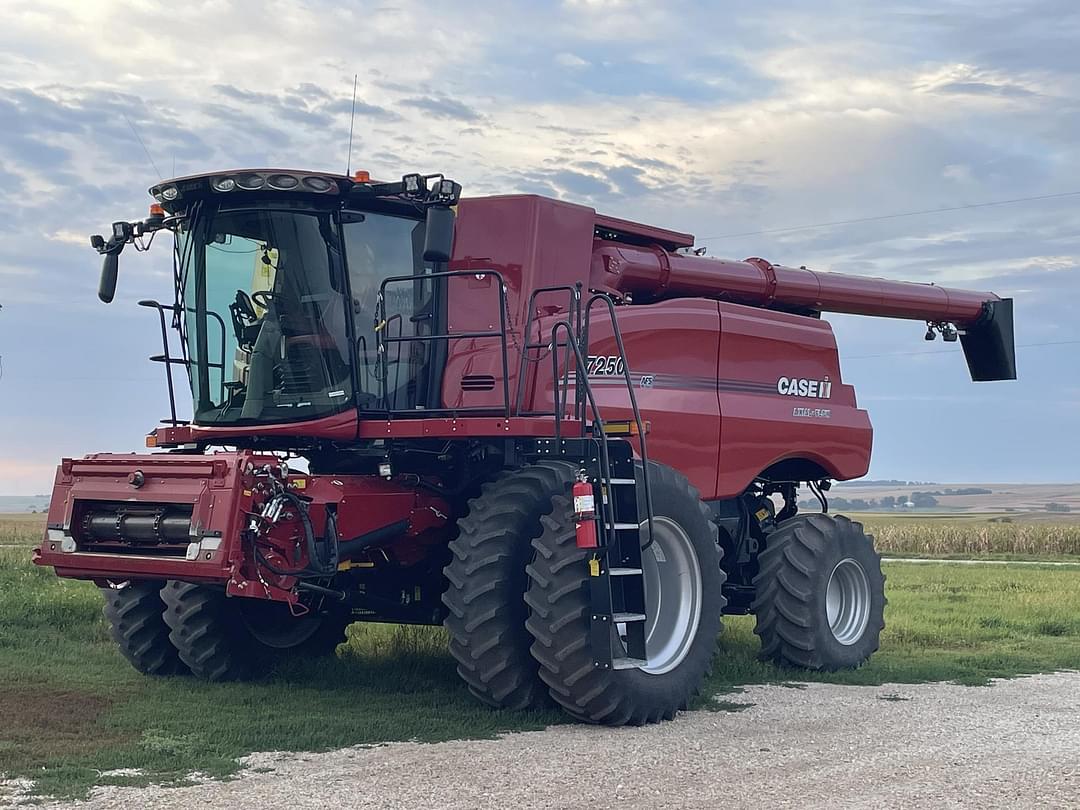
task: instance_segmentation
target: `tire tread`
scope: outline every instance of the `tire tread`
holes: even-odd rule
[[[566,490],[577,468],[568,462],[546,461],[504,471],[482,486],[480,494],[469,501],[467,512],[458,522],[458,535],[448,544],[452,556],[444,571],[448,586],[441,599],[448,610],[444,623],[450,637],[449,649],[456,662],[457,671],[475,697],[496,708],[521,709],[543,706],[547,701],[546,692],[537,675],[538,666],[529,653],[531,638],[525,630],[525,567],[532,554],[531,540],[540,533],[542,517],[551,511],[553,495]]]
[[[133,582],[120,589],[102,589],[104,600],[103,613],[110,626],[110,634],[124,656],[137,671],[147,675],[167,676],[185,673],[186,669],[169,637],[169,629],[164,620],[165,605],[161,598],[161,582]]]
[[[871,649],[857,660],[841,660],[820,642],[821,620],[815,616],[814,578],[820,571],[830,547],[844,537],[850,542],[865,544],[880,581],[885,582],[880,570],[880,556],[873,550],[872,537],[865,534],[862,524],[841,516],[811,514],[797,516],[786,521],[768,536],[765,549],[758,555],[759,570],[754,580],[756,595],[751,607],[757,618],[754,632],[761,640],[760,659],[778,664],[819,671],[830,671],[858,667],[878,648],[884,624],[883,614],[872,611],[866,632],[874,634]]]
[[[652,676],[633,670],[603,670],[594,666],[590,640],[589,605],[589,584],[584,563],[588,552],[577,547],[569,497],[556,496],[552,513],[542,519],[545,531],[532,542],[537,554],[527,569],[531,583],[525,599],[531,611],[526,625],[533,638],[532,655],[540,664],[539,674],[552,698],[573,717],[586,722],[610,725],[640,725],[674,717],[697,694],[709,670],[720,628],[720,614],[725,600],[719,592],[725,577],[719,563],[721,550],[708,507],[701,502],[699,493],[681,474],[656,463],[649,468],[654,490],[667,486],[684,493],[689,508],[697,508],[709,529],[716,556],[701,561],[703,565],[715,566],[715,586],[719,607],[711,618],[703,609],[699,631],[712,634],[714,640],[704,651],[694,650],[690,656],[703,655],[707,658],[700,677],[680,680],[659,699],[642,691],[640,679],[654,677],[672,682],[670,675]],[[679,666],[690,664],[690,657]]]

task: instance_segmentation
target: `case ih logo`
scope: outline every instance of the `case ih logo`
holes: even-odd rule
[[[776,386],[778,393],[782,395],[795,396],[809,398],[829,399],[831,394],[831,383],[828,377],[822,380],[780,377]]]

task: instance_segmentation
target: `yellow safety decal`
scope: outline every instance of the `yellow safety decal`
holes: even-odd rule
[[[600,563],[599,559],[593,558],[588,561],[589,569],[590,576],[595,577],[600,576]]]
[[[297,489],[306,489],[306,479],[299,478],[292,481],[292,485]]]
[[[763,521],[770,516],[770,512],[764,508],[755,513],[758,520]]]
[[[245,489],[242,494],[246,497],[252,497],[253,493],[252,490]]]

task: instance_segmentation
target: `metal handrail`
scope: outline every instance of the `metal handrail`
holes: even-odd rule
[[[177,418],[175,388],[171,369],[173,365],[181,365],[190,371],[192,361],[186,357],[173,357],[169,348],[168,330],[165,317],[165,311],[169,311],[176,317],[181,309],[178,305],[166,305],[154,300],[143,300],[138,302],[139,306],[156,309],[158,313],[164,354],[150,357],[151,361],[164,363],[166,369],[170,408],[170,419],[165,423],[175,426],[188,423]],[[221,331],[220,350],[220,362],[215,363],[208,360],[205,365],[209,368],[215,368],[221,371],[220,397],[224,401],[225,393],[225,372],[226,334],[224,321],[216,312],[208,311],[207,315],[212,316],[217,322]]]
[[[529,358],[528,354],[531,350],[547,348],[554,352],[559,347],[543,343],[530,343],[529,338],[534,320],[535,302],[540,295],[556,292],[569,292],[569,315],[573,320],[574,334],[581,335],[581,292],[582,284],[579,282],[573,285],[557,285],[537,288],[530,295],[527,309],[528,313],[523,333],[522,355],[519,369],[518,390],[515,405],[515,412],[523,416],[539,416],[554,415],[541,410],[524,410],[525,389],[527,378],[526,367],[529,362],[539,362],[543,357]],[[563,346],[566,350],[564,357],[565,374],[569,371],[569,347]]]
[[[607,435],[603,428],[603,420],[591,386],[586,382],[583,386],[578,384],[577,389],[584,389],[584,397],[588,403],[592,412],[595,438],[597,425],[599,428],[599,439],[601,471],[602,481],[606,487],[611,479],[611,475]],[[567,334],[567,343],[571,348],[575,361],[577,380],[587,379],[587,367],[569,321],[557,321],[552,327],[551,336],[554,345],[559,329],[565,330]],[[604,526],[607,548],[612,546],[616,543],[614,509],[614,497],[601,498],[604,514]],[[560,395],[560,388],[555,386],[555,438],[557,443],[561,441],[561,424],[565,404]],[[553,379],[558,377],[558,355],[552,351]],[[577,403],[575,409],[575,416],[582,426],[582,434],[584,437],[584,420],[577,413]],[[651,537],[652,525],[650,516],[649,528]],[[563,394],[569,394],[564,388]]]
[[[619,356],[622,360],[623,374],[638,434],[643,472],[643,484],[649,533],[649,539],[645,547],[651,546],[653,535],[653,509],[649,476],[649,461],[647,447],[646,432],[634,391],[633,381],[630,375],[629,363],[626,358],[625,348],[617,318],[614,302],[608,293],[594,293],[585,305],[582,341],[587,348],[593,304],[601,300],[607,307],[611,323],[613,335]]]
[[[174,427],[182,423],[177,417],[174,384],[172,373],[172,365],[176,361],[171,357],[165,315],[166,306],[157,301],[149,300],[140,300],[137,305],[158,310],[163,346],[162,361],[165,365],[170,408],[170,419],[167,423]],[[182,364],[187,364],[186,360],[178,360]],[[175,312],[175,307],[168,307],[171,311]],[[151,357],[152,362],[155,357]]]
[[[389,277],[381,282],[376,306],[377,320],[381,325],[386,322],[386,287],[392,283],[426,281],[430,279],[457,277],[474,277],[478,275],[491,275],[498,281],[499,311],[499,329],[451,334],[382,336],[376,330],[376,344],[378,352],[384,351],[383,346],[390,343],[431,342],[438,340],[451,340],[489,338],[500,338],[503,397],[503,410],[505,418],[511,418],[512,412],[509,385],[509,366],[507,340],[507,309],[505,280],[500,272],[492,269],[474,269],[465,271],[442,271],[416,275]],[[397,409],[389,407],[387,383],[384,375],[382,382],[382,397],[388,416],[397,413],[414,413],[408,409]],[[441,409],[425,409],[428,414],[432,411],[491,410],[491,408],[445,408]]]

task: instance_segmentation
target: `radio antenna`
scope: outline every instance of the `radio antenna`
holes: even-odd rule
[[[351,168],[351,157],[353,141],[353,135],[355,118],[356,98],[358,74],[354,74],[354,80],[352,96],[352,100],[348,146],[346,176],[350,176]]]
[[[159,180],[163,179],[162,175],[145,144],[132,122],[125,113],[122,112],[122,115],[142,148],[152,167],[159,178]]]

